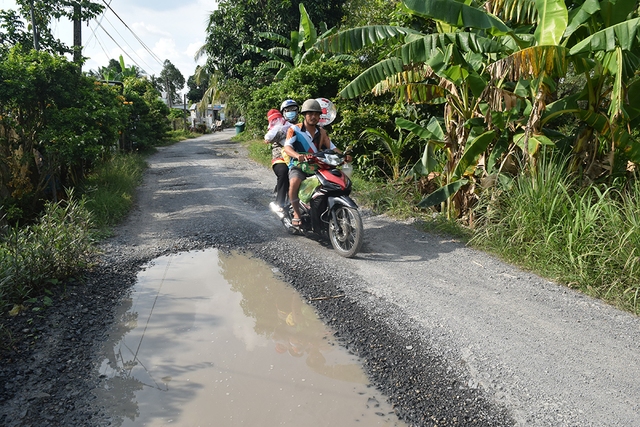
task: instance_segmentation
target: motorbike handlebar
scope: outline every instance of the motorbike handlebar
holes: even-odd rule
[[[314,153],[309,153],[303,154],[303,158],[302,162],[315,163],[323,163],[330,164],[333,162],[327,162],[326,159],[327,159],[326,155],[330,155],[335,156],[341,160],[340,164],[347,163],[351,161],[352,159],[350,155],[345,153],[338,153],[332,150],[325,150],[320,152]]]

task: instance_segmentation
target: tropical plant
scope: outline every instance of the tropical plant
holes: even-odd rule
[[[271,32],[263,32],[258,34],[259,37],[277,42],[280,46],[265,49],[251,44],[244,44],[243,48],[249,51],[261,54],[269,60],[264,65],[269,68],[278,70],[275,76],[275,80],[281,80],[290,70],[303,64],[308,64],[320,59],[321,53],[315,46],[319,38],[325,37],[333,32],[326,29],[326,25],[323,24],[322,35],[318,36],[317,31],[306,10],[301,2],[299,6],[300,18],[300,22],[298,31],[292,31],[289,39],[281,35]],[[344,55],[339,58],[353,60],[351,56]]]
[[[276,34],[286,34],[299,28],[299,8],[300,0],[277,0],[265,2],[257,2],[253,0],[220,0],[217,5],[217,9],[210,14],[207,29],[206,40],[200,51],[200,56],[207,56],[207,62],[205,68],[210,71],[216,69],[221,73],[222,80],[235,79],[242,82],[245,78],[254,76],[260,63],[264,62],[264,57],[260,54],[243,48],[242,45],[253,45],[265,47],[257,34],[268,32]],[[313,8],[309,11],[310,19],[316,22],[325,22],[329,28],[338,24],[342,20],[344,1],[330,0],[319,3],[314,3]]]
[[[603,156],[611,162],[615,153],[623,159],[638,161],[638,145],[631,137],[628,124],[637,119],[640,111],[625,95],[640,89],[632,72],[637,61],[634,53],[638,46],[637,19],[623,20],[635,9],[626,1],[618,13],[613,14],[608,4],[601,6],[593,1],[572,5],[571,15],[562,0],[538,0],[533,7],[531,2],[511,2],[509,8],[502,8],[503,2],[491,2],[486,5],[489,10],[504,10],[503,17],[509,20],[509,26],[484,9],[451,0],[404,0],[405,5],[412,13],[437,21],[439,34],[423,34],[407,28],[387,26],[368,26],[342,31],[319,42],[321,50],[333,52],[353,51],[375,43],[396,43],[387,57],[365,71],[342,90],[343,97],[354,97],[370,91],[381,93],[392,90],[400,101],[412,103],[443,103],[444,141],[431,147],[448,151],[442,194],[453,196],[462,186],[463,181],[449,182],[463,175],[472,177],[475,165],[483,165],[485,170],[494,169],[519,153],[525,167],[534,161],[542,145],[553,145],[554,134],[543,126],[559,115],[569,113],[577,115],[585,125],[582,136],[590,144],[583,144],[579,138],[574,145],[574,163],[603,166]],[[557,82],[564,77],[570,62],[588,84],[584,91],[547,105],[547,100],[556,92]],[[594,143],[593,130],[609,143],[609,149]],[[586,26],[601,22],[598,32],[588,35]],[[442,199],[435,195],[422,201],[423,206]],[[532,23],[536,27],[533,35],[525,31]],[[617,167],[609,163],[609,173]],[[587,110],[581,105],[588,99]],[[466,153],[470,144],[475,148]],[[474,190],[467,186],[468,195]]]
[[[207,73],[205,68],[197,65],[194,77],[194,82],[198,85],[206,87],[201,98],[197,103],[197,108],[201,115],[205,116],[208,106],[217,103],[224,103],[227,95],[220,88],[220,74],[217,70],[212,73]]]
[[[360,134],[379,147],[372,154],[381,158],[391,171],[390,181],[398,182],[405,172],[408,166],[403,164],[405,161],[404,151],[411,142],[411,137],[404,134],[400,128],[396,129],[398,136],[394,138],[390,135],[386,131],[374,128],[367,128]]]

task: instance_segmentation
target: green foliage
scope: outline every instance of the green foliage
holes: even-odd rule
[[[271,147],[269,144],[265,144],[262,139],[252,139],[245,141],[247,146],[249,155],[250,158],[266,167],[271,167],[271,160],[272,158]]]
[[[9,303],[20,302],[40,292],[53,281],[66,279],[77,275],[88,266],[95,250],[92,244],[90,214],[84,205],[84,201],[70,197],[68,201],[56,203],[47,203],[44,214],[36,224],[22,228],[8,228],[3,234],[0,240],[0,305],[5,306]]]
[[[123,147],[127,150],[146,150],[163,141],[170,128],[168,117],[170,110],[166,104],[159,98],[160,94],[153,86],[150,81],[144,78],[132,78],[125,78],[123,93],[127,103],[128,121],[124,133],[124,139],[127,144]]]
[[[290,98],[296,100],[300,105],[306,99],[310,98],[325,97],[330,99],[335,98],[342,81],[352,75],[352,71],[350,67],[340,63],[329,61],[327,62],[315,62],[311,64],[304,64],[290,71],[282,81],[275,82],[254,92],[251,100],[248,105],[245,117],[247,124],[247,130],[257,136],[263,134],[267,126],[266,112],[270,109],[279,107],[283,100]]]
[[[243,49],[242,45],[253,45],[263,48],[268,48],[267,44],[259,39],[258,34],[268,32],[279,34],[288,34],[299,29],[299,3],[305,3],[298,0],[289,1],[271,0],[264,2],[258,2],[247,0],[221,0],[209,17],[205,44],[202,48],[200,53],[207,56],[207,70],[220,70],[224,80],[232,78],[242,81],[246,77],[254,75],[259,64],[263,62],[264,58],[261,54]],[[343,2],[335,0],[325,2],[315,3],[309,9],[309,17],[312,22],[319,23],[324,22],[328,28],[335,26],[341,19],[343,15],[342,8]]]
[[[59,56],[13,48],[0,63],[0,192],[4,209],[19,208],[29,217],[39,209],[39,200],[47,196],[53,200],[62,187],[76,184],[87,169],[103,155],[116,147],[119,132],[126,118],[126,110],[115,88],[98,84],[92,79],[81,75],[76,65]]]
[[[181,73],[169,60],[165,60],[157,82],[159,86],[164,92],[168,94],[167,97],[171,99],[173,103],[182,103],[178,92],[182,90],[185,84],[184,76]]]
[[[56,27],[50,23],[63,17],[71,20],[75,16],[74,3],[67,0],[50,0],[44,1],[16,0],[21,17],[28,22],[31,23],[31,13],[33,8],[35,23],[38,35],[38,45],[39,49],[50,53],[61,54],[73,52],[71,48],[55,38],[51,29]],[[26,32],[22,25],[16,25],[16,21],[11,19],[3,21],[0,13],[0,43],[4,37],[2,33],[6,31],[10,36],[9,41],[10,46],[14,46],[16,42],[21,43],[28,49],[35,48],[31,27]],[[86,0],[82,0],[82,6],[78,12],[81,21],[88,21],[99,15],[104,10],[104,6],[101,2]]]

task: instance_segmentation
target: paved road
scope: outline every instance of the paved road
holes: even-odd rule
[[[134,252],[163,251],[169,242],[179,248],[182,241],[197,239],[219,246],[236,245],[239,240],[278,268],[295,283],[303,281],[302,267],[294,262],[297,253],[322,266],[317,277],[330,265],[340,277],[340,291],[355,300],[377,321],[381,320],[405,340],[407,353],[422,347],[445,363],[447,372],[459,379],[455,386],[465,392],[474,392],[489,404],[505,410],[516,426],[640,426],[640,319],[573,291],[508,265],[451,239],[417,231],[411,224],[392,221],[385,217],[365,213],[365,243],[362,253],[355,259],[343,259],[318,241],[298,236],[289,236],[267,209],[275,179],[271,171],[248,160],[243,147],[228,140],[234,133],[225,131],[165,148],[150,158],[150,168],[141,187],[136,210],[119,230],[114,243]]]

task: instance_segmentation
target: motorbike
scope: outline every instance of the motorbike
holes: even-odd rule
[[[292,221],[294,214],[292,206],[288,201],[281,211],[272,206],[272,210],[278,215],[287,231],[292,234],[300,234],[308,236],[316,235],[328,239],[335,250],[343,257],[354,257],[362,247],[364,234],[363,223],[356,203],[349,197],[352,187],[351,179],[340,168],[345,162],[345,156],[329,150],[307,155],[307,162],[314,171],[314,175],[307,178],[302,184],[299,191],[301,222],[301,226],[293,226]]]

